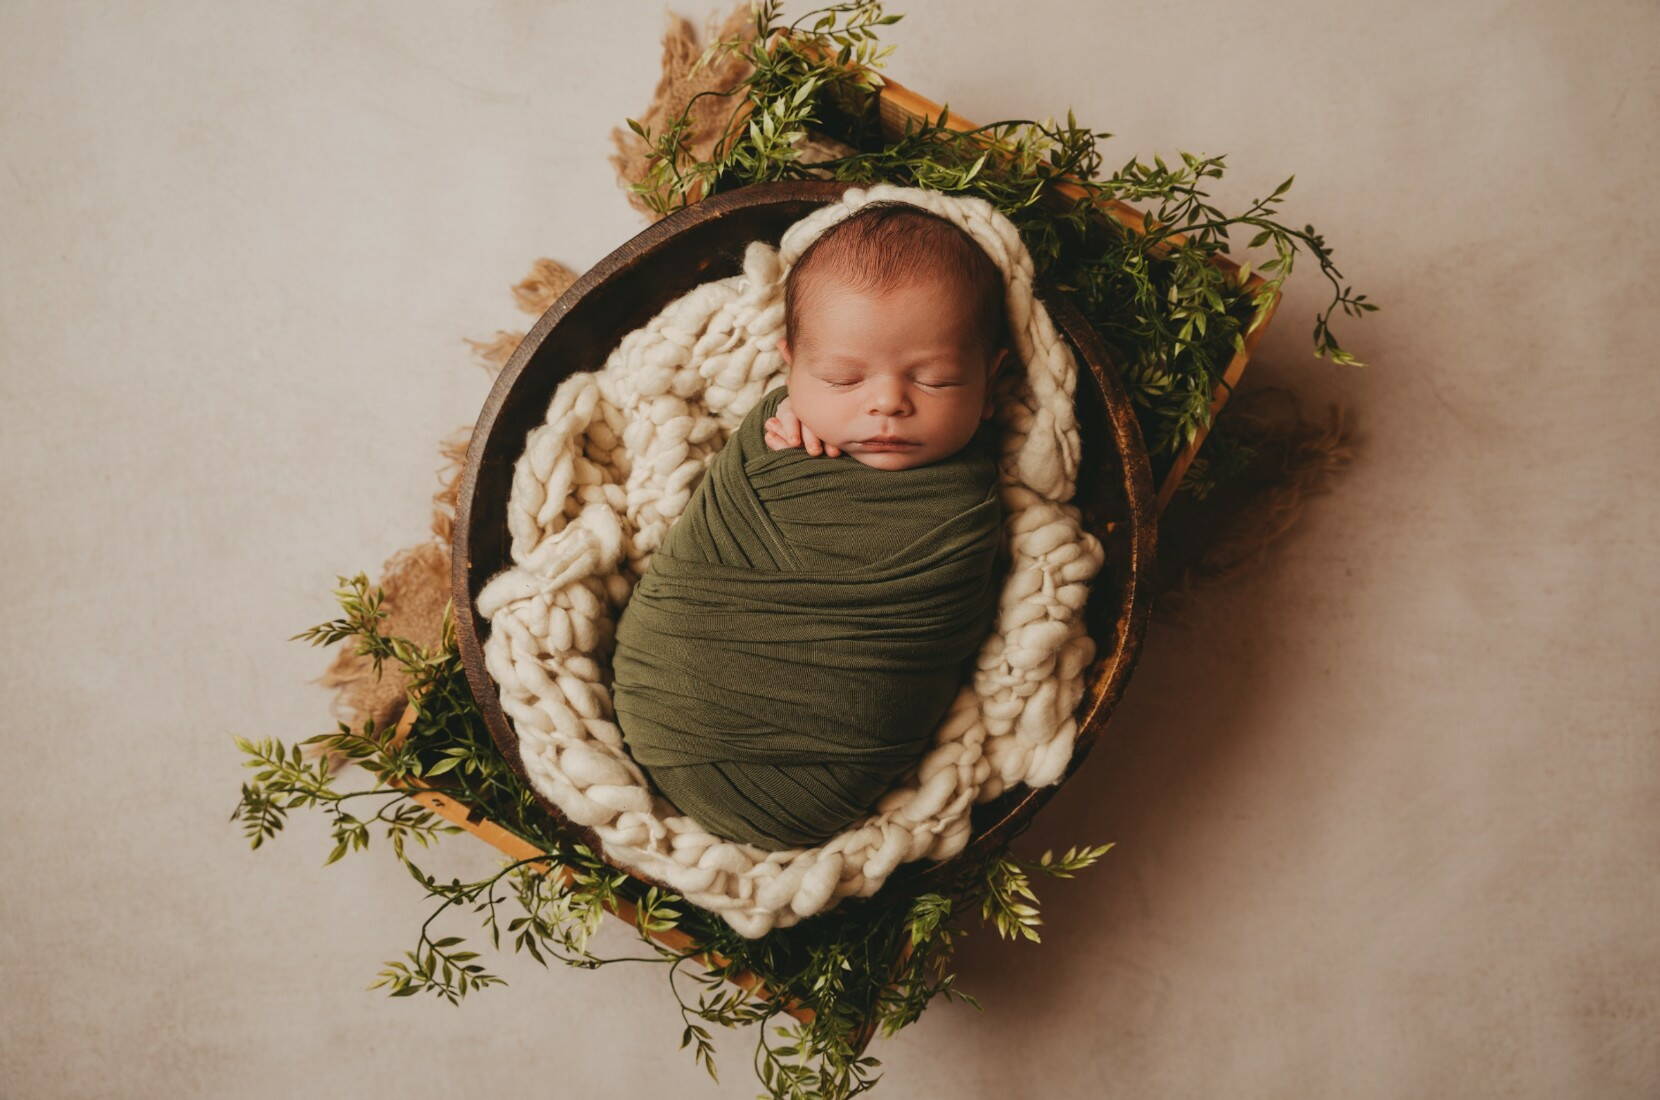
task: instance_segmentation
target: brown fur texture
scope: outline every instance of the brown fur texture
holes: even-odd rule
[[[438,473],[440,488],[434,493],[430,540],[397,552],[383,564],[376,585],[383,591],[381,633],[402,637],[430,650],[439,644],[443,612],[450,594],[450,558],[458,490],[472,428],[462,426],[440,441],[439,450],[443,463]],[[318,681],[335,692],[333,715],[357,731],[371,718],[380,730],[397,722],[406,704],[405,678],[400,667],[385,661],[378,677],[369,658],[356,654],[355,647],[343,645]],[[511,288],[519,308],[535,316],[545,312],[576,279],[574,271],[545,257],[536,261],[529,276]],[[500,372],[524,334],[503,331],[486,341],[470,341],[479,362],[492,376]],[[337,755],[332,762],[337,769],[344,760]]]
[[[1178,616],[1203,589],[1254,568],[1298,520],[1308,497],[1322,491],[1352,457],[1352,432],[1343,409],[1331,406],[1325,424],[1304,420],[1295,394],[1278,386],[1237,392],[1216,424],[1216,433],[1230,433],[1257,453],[1244,475],[1200,500],[1179,494],[1161,518],[1157,614]],[[429,541],[399,551],[383,564],[378,582],[387,614],[380,629],[428,648],[437,646],[443,610],[449,598],[449,563],[457,490],[471,431],[465,425],[440,442],[441,466]],[[679,114],[690,97],[709,88],[732,88],[749,70],[747,63],[721,56],[694,75],[687,72],[703,50],[689,21],[670,12],[670,26],[663,39],[663,76],[641,121],[654,128]],[[406,702],[402,669],[388,661],[377,678],[370,661],[343,645],[319,681],[335,692],[334,716],[358,730],[371,718],[381,729],[398,721]],[[538,259],[527,276],[511,288],[518,307],[535,317],[545,312],[576,279],[576,273],[550,259]],[[729,99],[709,95],[695,104],[688,144],[694,156],[707,157],[731,108]],[[612,136],[619,152],[610,158],[625,188],[645,178],[647,145],[629,130],[615,129]],[[524,334],[500,331],[485,341],[468,341],[480,363],[493,377],[509,360]],[[747,4],[741,4],[712,34],[725,38],[752,35],[753,25]],[[639,194],[629,190],[628,201],[649,216],[656,217]]]
[[[729,92],[754,69],[741,55],[742,48],[716,53],[694,74],[691,70],[708,44],[729,39],[746,44],[754,40],[754,18],[747,3],[738,5],[717,27],[712,15],[707,22],[704,42],[700,43],[691,23],[677,13],[668,13],[670,25],[663,38],[662,75],[645,112],[636,119],[656,139],[668,123],[686,111],[688,102],[700,92]],[[741,124],[741,118],[733,123],[734,97],[711,93],[690,104],[689,126],[681,141],[691,160],[705,162],[729,125]],[[618,127],[610,133],[617,152],[609,157],[631,205],[654,220],[660,216],[634,186],[646,180],[651,146],[631,130]],[[701,199],[701,187],[696,185],[687,193],[690,201]],[[666,203],[668,197],[660,189],[657,196]]]

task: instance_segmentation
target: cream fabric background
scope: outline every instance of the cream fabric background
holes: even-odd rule
[[[1249,378],[1352,401],[1364,433],[1356,465],[1262,570],[1217,596],[1185,625],[1157,624],[1110,733],[1024,841],[1022,850],[1115,840],[1116,849],[1078,881],[1044,884],[1046,938],[1038,947],[971,935],[957,960],[961,982],[988,1010],[943,1004],[875,1052],[888,1071],[876,1095],[1205,1097],[1650,1096],[1660,1082],[1660,773],[1656,540],[1656,201],[1660,11],[1653,5],[1283,3],[1022,4],[1019,36],[1004,5],[913,0],[887,33],[891,75],[978,121],[1062,114],[1109,132],[1107,164],[1183,150],[1229,156],[1212,198],[1233,212],[1297,173],[1280,220],[1324,232],[1348,281],[1384,308],[1336,331],[1372,368],[1345,371],[1312,357],[1309,330],[1330,289],[1306,254]],[[328,869],[325,821],[306,812],[259,853],[226,821],[242,774],[230,735],[294,739],[331,728],[315,677],[328,656],[286,637],[335,613],[328,588],[424,534],[439,436],[474,417],[488,388],[460,340],[520,324],[506,289],[542,253],[583,269],[643,226],[612,180],[607,130],[643,107],[659,72],[660,4],[12,3],[0,7],[0,457],[4,462],[4,807],[0,842],[0,1093],[8,1097],[359,1097],[418,1087],[436,1095],[523,1089],[591,1096],[751,1096],[750,1033],[717,1034],[724,1085],[711,1083],[684,1050],[662,969],[641,964],[545,972],[520,955],[490,960],[511,983],[452,1006],[362,989],[411,943],[427,905],[388,852],[357,853]],[[494,864],[483,847],[459,838],[428,869],[476,876]],[[598,947],[629,954],[631,936],[609,927]],[[728,5],[679,0],[693,18]]]

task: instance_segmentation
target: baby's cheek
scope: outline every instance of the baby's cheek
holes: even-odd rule
[[[842,440],[846,435],[843,424],[838,419],[817,416],[810,422],[805,419],[801,420],[802,425],[810,430],[822,441]]]

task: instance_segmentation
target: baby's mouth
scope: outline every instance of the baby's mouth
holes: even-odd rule
[[[902,449],[918,445],[916,441],[898,437],[874,437],[856,442],[861,446],[870,449]]]

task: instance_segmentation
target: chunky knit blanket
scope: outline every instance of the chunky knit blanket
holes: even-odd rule
[[[1001,511],[993,424],[984,421],[966,446],[934,463],[898,471],[872,468],[850,455],[813,455],[801,447],[769,450],[763,427],[788,392],[782,385],[765,396],[726,441],[635,587],[616,627],[611,698],[627,752],[673,805],[715,835],[772,850],[821,844],[863,816],[923,752],[963,681],[995,612]]]
[[[1082,622],[1088,585],[1103,564],[1103,550],[1072,504],[1080,449],[1073,405],[1077,363],[1033,293],[1033,263],[1014,225],[981,198],[880,184],[854,188],[790,226],[777,246],[752,241],[740,274],[697,286],[621,339],[601,369],[563,380],[517,462],[507,507],[512,565],[488,581],[475,602],[490,627],[483,651],[532,785],[574,822],[594,830],[609,863],[665,882],[751,939],[831,907],[844,897],[873,895],[902,861],[950,858],[968,843],[971,808],[1015,784],[1052,785],[1066,772],[1077,730],[1074,716],[1095,647]],[[1025,369],[1004,369],[998,386],[999,478],[1009,563],[992,629],[918,766],[879,799],[870,815],[821,845],[772,851],[714,836],[654,793],[624,745],[614,718],[608,667],[618,613],[725,438],[764,395],[784,383],[782,279],[809,242],[867,201],[907,201],[950,219],[982,245],[1004,273],[1014,356]]]

